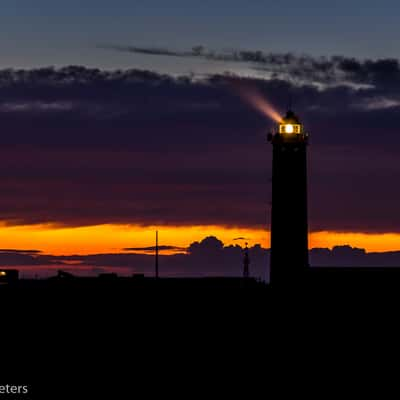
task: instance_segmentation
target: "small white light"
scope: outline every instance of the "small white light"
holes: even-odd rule
[[[285,127],[285,133],[288,133],[289,134],[294,132],[294,128],[292,124],[286,124]]]

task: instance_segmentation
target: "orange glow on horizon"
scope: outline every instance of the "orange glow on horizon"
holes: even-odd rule
[[[226,245],[233,244],[244,244],[240,241],[234,241],[238,237],[245,237],[250,244],[261,243],[265,246],[268,233],[262,230],[255,230],[243,228],[228,228],[216,226],[169,226],[157,227],[153,226],[121,225],[106,224],[82,227],[57,227],[49,225],[9,226],[0,226],[0,238],[1,248],[6,249],[27,250],[25,249],[40,250],[45,254],[62,255],[80,255],[102,253],[121,253],[126,248],[155,246],[155,231],[159,229],[159,246],[167,245],[187,248],[194,241],[200,241],[208,236],[215,236]],[[178,251],[161,251],[162,254],[176,253]]]
[[[181,247],[185,248],[195,241],[200,241],[208,236],[214,236],[221,240],[225,245],[243,245],[246,241],[251,246],[258,244],[265,248],[269,247],[270,233],[262,229],[241,228],[217,226],[156,226],[120,225],[109,224],[80,227],[56,227],[49,225],[11,226],[0,226],[0,238],[1,248],[5,249],[28,250],[26,249],[41,250],[44,254],[63,255],[80,255],[102,253],[121,253],[124,248],[143,247],[155,246],[155,230],[159,230],[160,246],[165,245]],[[365,249],[369,252],[379,252],[400,250],[400,233],[361,233],[325,231],[321,232],[314,232],[309,235],[310,248],[320,247],[329,248],[339,245],[348,245]],[[177,251],[163,251],[162,254],[170,254]],[[234,240],[237,238],[246,238],[242,240]]]
[[[400,233],[369,233],[343,232],[324,231],[320,232],[315,232],[310,234],[310,248],[315,248],[320,247],[331,248],[335,246],[347,245],[364,249],[368,252],[383,252],[400,250]]]

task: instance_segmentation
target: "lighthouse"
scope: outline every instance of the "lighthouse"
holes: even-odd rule
[[[308,255],[307,186],[307,153],[308,137],[299,119],[292,111],[288,111],[286,115],[280,122],[275,131],[269,135],[269,140],[272,144],[273,150],[272,183],[271,235],[270,272],[270,280],[271,286],[282,287],[292,286],[301,283],[309,264]]]

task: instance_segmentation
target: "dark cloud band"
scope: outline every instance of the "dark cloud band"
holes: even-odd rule
[[[79,273],[82,267],[90,267],[85,269],[84,274],[95,275],[100,273],[117,271],[125,275],[142,274],[149,276],[154,276],[154,256],[143,254],[99,254],[75,256],[29,255],[22,255],[17,251],[13,253],[0,253],[0,266],[10,266],[19,267],[25,277],[40,275],[54,275],[57,269],[67,270],[72,273]],[[241,276],[243,269],[243,248],[239,246],[225,246],[221,241],[214,237],[207,237],[201,241],[192,243],[187,250],[187,254],[179,254],[166,256],[160,255],[160,270],[164,277],[184,276],[189,277],[214,276]],[[348,246],[338,246],[331,249],[319,248],[310,250],[311,265],[320,267],[329,266],[344,267],[348,266],[371,267],[378,266],[395,267],[400,265],[400,252],[368,253],[363,249],[355,248]],[[249,248],[251,276],[268,281],[269,259],[269,250],[261,248],[259,244]]]
[[[355,84],[376,85],[384,85],[389,87],[400,82],[400,68],[398,59],[359,60],[342,56],[320,57],[290,53],[281,54],[277,53],[268,53],[257,50],[230,50],[222,52],[210,50],[203,46],[196,46],[188,51],[179,51],[166,48],[160,48],[114,45],[101,45],[100,48],[118,51],[150,55],[190,58],[202,58],[213,61],[238,62],[250,63],[258,70],[268,72],[275,78],[282,78],[305,83],[341,84],[346,82]]]
[[[106,71],[81,67],[50,68],[31,70],[0,70],[0,181],[2,189],[0,200],[1,219],[11,224],[51,223],[74,226],[108,223],[128,223],[146,225],[213,225],[267,228],[270,202],[271,150],[265,138],[273,123],[236,93],[236,86],[255,87],[258,93],[281,112],[285,111],[289,94],[310,135],[309,165],[310,225],[311,230],[339,230],[359,232],[399,232],[400,220],[398,205],[400,200],[398,151],[400,140],[398,118],[399,87],[396,83],[396,63],[368,63],[368,68],[383,76],[373,87],[361,88],[338,85],[322,88],[310,83],[298,85],[283,79],[264,80],[223,75],[210,76],[200,80],[185,76],[175,77],[140,70]],[[393,72],[392,85],[388,88],[382,71]],[[359,69],[352,63],[341,68],[350,71]]]

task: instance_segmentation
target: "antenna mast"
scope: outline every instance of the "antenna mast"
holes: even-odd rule
[[[250,277],[250,273],[249,268],[250,260],[248,250],[248,244],[246,241],[245,253],[244,251],[243,267],[244,265],[243,274],[243,278],[245,278],[245,279]]]
[[[159,277],[159,254],[158,237],[158,229],[156,232],[156,239],[155,256],[155,278],[158,279]]]

